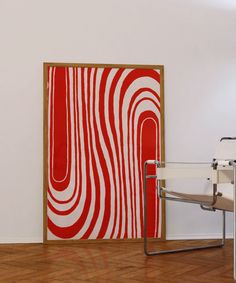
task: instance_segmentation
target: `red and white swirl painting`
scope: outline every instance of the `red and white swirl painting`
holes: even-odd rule
[[[163,155],[162,150],[163,141],[161,135],[163,124],[162,119],[163,115],[162,86],[163,66],[158,66],[92,65],[60,64],[45,63],[45,169],[45,228],[46,240],[109,239],[143,238],[143,166],[145,159],[161,159]],[[161,204],[156,194],[155,183],[151,184],[148,193],[148,236],[156,238],[162,236],[162,209]]]

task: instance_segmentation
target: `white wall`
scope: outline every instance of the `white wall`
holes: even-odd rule
[[[236,6],[234,0],[107,0],[94,1],[70,0],[0,0],[0,93],[0,119],[1,123],[0,150],[1,193],[0,198],[0,242],[33,242],[42,241],[42,188],[43,166],[43,88],[42,65],[43,61],[96,63],[164,64],[165,72],[166,160],[206,161],[211,160],[215,144],[222,135],[236,135],[236,53]],[[173,207],[167,206],[167,233],[169,238],[188,237],[214,236],[220,231],[214,224],[220,220],[215,220],[210,213],[203,214],[200,210],[191,206],[181,207],[176,203]],[[232,217],[230,217],[228,233],[232,233]],[[204,218],[205,224],[200,228],[200,215]],[[188,226],[183,226],[183,220],[189,222]]]

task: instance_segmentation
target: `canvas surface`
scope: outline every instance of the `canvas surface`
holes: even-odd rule
[[[46,240],[73,239],[112,239],[141,238],[143,234],[143,162],[148,159],[161,159],[163,141],[161,135],[162,128],[161,79],[161,69],[150,68],[90,66],[76,66],[45,64],[45,71],[45,113],[46,117],[45,124],[46,133],[45,138],[46,153],[45,164],[45,174]],[[160,237],[162,222],[162,209],[159,200],[156,195],[155,182],[150,181],[148,195],[148,208],[150,216],[148,220],[148,236],[153,237]]]

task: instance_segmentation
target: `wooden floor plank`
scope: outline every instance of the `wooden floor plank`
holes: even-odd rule
[[[143,282],[147,283],[160,282],[166,283],[171,282],[179,283],[190,282],[197,283],[201,282],[228,283],[235,282],[233,279],[233,240],[227,240],[224,248],[219,248],[197,251],[149,257],[145,256],[143,252],[143,245],[141,242],[135,243],[130,242],[124,243],[104,243],[61,245],[23,244],[4,244],[0,245],[0,282],[18,282],[22,283],[29,282],[44,282],[59,283],[63,282],[100,283],[138,283]],[[169,241],[167,242],[158,242],[160,248],[182,247],[184,245],[195,245],[194,241]],[[201,240],[196,244],[203,244]],[[156,246],[153,242],[152,246]]]

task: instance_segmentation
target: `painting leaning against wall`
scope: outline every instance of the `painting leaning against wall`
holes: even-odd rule
[[[143,237],[143,165],[145,160],[150,159],[164,160],[164,119],[163,66],[76,64],[52,63],[44,63],[44,242],[67,240],[114,239],[135,239]],[[149,237],[157,238],[164,237],[164,208],[157,196],[154,181],[150,179],[148,193],[148,227],[147,232]]]

